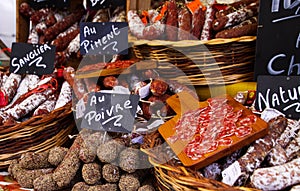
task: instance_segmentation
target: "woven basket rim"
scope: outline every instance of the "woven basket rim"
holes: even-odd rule
[[[190,47],[202,45],[219,45],[236,42],[242,42],[240,43],[246,42],[256,41],[256,36],[245,36],[234,38],[217,38],[209,40],[186,40],[178,41],[158,40],[150,40],[136,39],[138,38],[131,36],[133,35],[129,35],[128,40],[128,42],[135,46],[143,45],[154,46],[164,46],[183,47]]]

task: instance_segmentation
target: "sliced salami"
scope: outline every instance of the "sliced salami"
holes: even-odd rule
[[[247,125],[242,125],[238,127],[237,127],[235,131],[235,135],[240,138],[244,137],[251,134],[252,130],[252,127]]]

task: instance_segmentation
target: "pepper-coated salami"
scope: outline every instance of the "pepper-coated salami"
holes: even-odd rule
[[[178,15],[178,29],[179,27],[178,34],[178,40],[188,40],[190,39],[191,23],[192,25],[191,20],[192,22],[191,14],[187,8],[188,7],[182,7],[179,12]]]
[[[68,186],[73,178],[74,178],[78,170],[79,170],[80,164],[79,154],[81,145],[83,141],[82,137],[79,134],[74,141],[72,145],[65,156],[63,160],[55,170],[53,173],[52,177],[58,187],[61,188]]]
[[[176,41],[178,36],[178,14],[176,2],[175,0],[170,0],[167,7],[168,7],[166,22],[166,30],[167,40]]]
[[[38,153],[31,152],[27,152],[21,155],[19,162],[19,163],[22,168],[31,170],[38,169],[47,168],[51,167],[51,165],[48,161],[49,150]]]

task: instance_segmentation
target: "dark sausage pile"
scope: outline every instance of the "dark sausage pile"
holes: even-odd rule
[[[22,155],[20,159],[14,160],[10,165],[8,170],[11,176],[17,180],[20,185],[25,188],[32,188],[37,191],[52,191],[64,189],[72,189],[72,191],[97,190],[115,190],[126,191],[130,190],[134,191],[141,190],[155,190],[151,179],[152,175],[151,170],[147,169],[141,169],[140,162],[139,146],[131,143],[124,138],[118,137],[108,140],[104,132],[94,132],[84,129],[76,136],[71,148],[57,147],[38,153],[29,152]],[[95,156],[87,160],[85,156]]]
[[[239,1],[231,4],[204,3],[207,1],[203,1],[198,5],[193,5],[194,2],[183,3],[180,1],[170,0],[167,1],[161,6],[155,10],[144,11],[140,12],[131,10],[128,13],[128,20],[130,32],[139,39],[146,39],[151,40],[158,39],[174,41],[179,40],[194,40],[198,39],[203,40],[208,40],[216,38],[231,38],[245,36],[252,36],[256,35],[258,10],[259,2],[256,0]]]

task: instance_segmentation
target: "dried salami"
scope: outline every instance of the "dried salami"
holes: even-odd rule
[[[174,0],[170,0],[167,7],[168,8],[166,22],[166,30],[167,40],[176,41],[178,36],[178,15],[176,1]]]
[[[223,176],[223,180],[222,181],[227,184],[234,185],[232,184],[242,186],[253,171],[258,168],[265,159],[270,150],[275,146],[276,141],[287,126],[287,120],[284,116],[280,116],[276,118],[274,118],[268,122],[269,127],[269,131],[268,134],[264,137],[257,140],[250,146],[245,154],[234,163],[227,168],[222,172]],[[238,166],[241,172],[241,174],[234,178],[228,179],[227,179],[225,175],[234,167],[232,166]]]
[[[187,8],[186,7],[182,7],[179,12],[178,15],[178,29],[179,27],[178,34],[178,40],[189,40],[191,35],[190,33],[191,29],[191,20],[192,22],[191,14]]]
[[[251,17],[255,16],[258,12],[258,2],[253,2],[255,3],[252,3],[247,6],[237,10],[225,16],[223,16],[214,20],[212,24],[212,26],[213,30],[218,31],[222,30],[222,29],[230,27],[240,23],[241,22]]]
[[[198,39],[200,39],[200,36],[204,25],[205,19],[206,10],[204,6],[203,8],[202,6],[200,7],[193,13],[192,18],[192,29],[191,34]]]
[[[72,97],[72,88],[68,82],[66,81],[64,81],[61,88],[61,91],[56,102],[54,109],[58,109],[58,108],[62,107],[71,101]]]
[[[210,40],[212,37],[212,32],[213,30],[212,25],[214,17],[215,10],[214,9],[212,5],[208,5],[206,10],[205,19],[203,27],[200,38],[200,40]]]
[[[272,167],[260,168],[254,171],[251,177],[251,182],[256,188],[264,190],[281,190],[293,185],[298,184],[300,183],[300,158],[297,158],[290,162],[285,164]]]
[[[5,102],[6,100],[6,105],[11,102],[16,93],[22,78],[21,75],[12,73],[11,72],[9,76],[6,80],[2,86],[1,91],[3,94]]]
[[[36,108],[33,113],[33,117],[34,116],[49,114],[52,110],[53,112],[56,103],[57,97],[56,95],[51,95],[53,96],[50,96],[48,100],[47,100]]]

